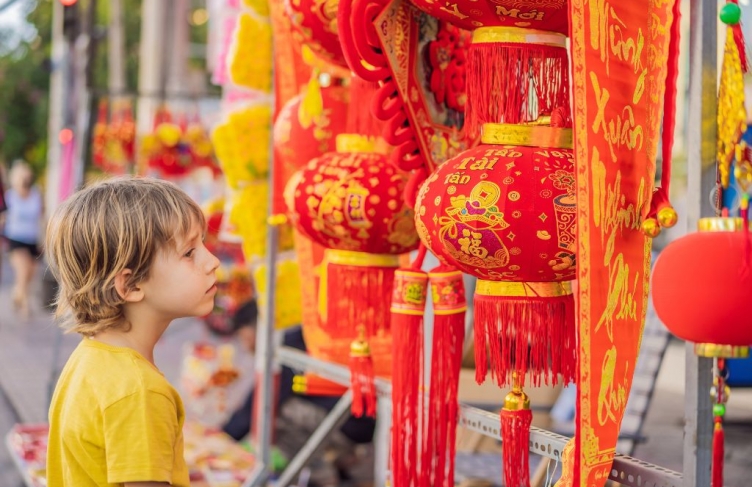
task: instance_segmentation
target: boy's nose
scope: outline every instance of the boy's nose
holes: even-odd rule
[[[216,271],[220,264],[220,260],[212,253],[211,252],[209,253],[210,257],[210,272],[212,273]]]

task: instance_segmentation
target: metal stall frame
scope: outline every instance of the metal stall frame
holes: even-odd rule
[[[708,167],[713,166],[716,131],[717,61],[717,19],[718,5],[716,1],[690,0],[690,56],[688,138],[688,230],[693,231],[700,216],[711,211],[705,197],[707,188],[715,185],[715,174]],[[711,442],[710,399],[708,392],[711,382],[711,360],[696,357],[689,345],[687,351],[684,446],[684,475],[628,456],[616,454],[609,476],[610,480],[629,487],[710,487]],[[285,347],[276,348],[272,322],[274,311],[274,286],[270,285],[264,318],[259,327],[258,371],[260,399],[255,418],[260,429],[256,437],[256,448],[259,463],[242,487],[257,487],[265,485],[270,475],[270,452],[272,397],[272,378],[275,355],[278,363],[316,374],[346,386],[350,386],[350,372],[346,367],[316,359],[304,353]],[[337,428],[349,413],[352,396],[349,389],[274,484],[278,487],[287,487],[331,432]],[[388,464],[391,421],[391,382],[377,378],[376,383],[379,416],[375,437],[375,486],[388,486]],[[459,403],[459,425],[500,441],[499,415]],[[569,438],[533,426],[530,437],[530,451],[550,459],[561,460],[561,453]],[[275,282],[278,234],[277,227],[271,227],[268,235],[267,282]]]

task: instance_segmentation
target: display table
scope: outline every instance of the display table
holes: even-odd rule
[[[240,487],[245,479],[250,473],[255,463],[255,457],[223,433],[194,422],[186,422],[184,429],[185,459],[190,471],[192,487]],[[46,454],[48,434],[48,426],[44,424],[16,424],[6,436],[6,444],[11,456],[27,487],[46,487]]]

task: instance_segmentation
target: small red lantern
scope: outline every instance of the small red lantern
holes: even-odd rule
[[[357,416],[376,413],[372,375],[391,375],[391,359],[392,337],[390,323],[391,294],[395,272],[399,264],[398,255],[418,248],[419,240],[415,229],[413,211],[405,205],[402,195],[408,177],[389,163],[385,154],[376,150],[374,139],[352,134],[340,134],[337,138],[337,152],[331,152],[312,160],[289,180],[285,193],[291,220],[302,233],[327,248],[322,264],[319,298],[321,321],[319,338],[330,337],[326,344],[316,344],[320,353],[350,365],[354,398],[352,412]]]
[[[306,92],[291,99],[280,111],[274,125],[274,149],[282,166],[282,177],[285,182],[289,180],[293,173],[315,158],[335,149],[336,136],[345,131],[347,116],[349,93],[347,87],[337,84],[321,87],[317,81],[313,87],[309,86]]]
[[[413,220],[413,211],[406,207],[402,199],[402,192],[407,181],[406,175],[392,166],[383,154],[376,152],[365,152],[352,146],[346,151],[331,152],[310,161],[297,178],[293,178],[294,190],[290,188],[288,204],[293,220],[301,231],[313,240],[330,249],[377,254],[397,255],[416,249],[419,243]],[[359,136],[344,134],[337,137],[338,149],[343,149],[343,143],[362,140]]]
[[[482,27],[517,27],[567,33],[569,20],[567,0],[463,0],[438,2],[434,0],[411,0],[414,5],[433,16],[462,28],[470,30]]]
[[[338,36],[337,21],[337,15],[339,0],[285,0],[284,5],[286,14],[290,19],[294,31],[293,34],[301,45],[307,45],[320,59],[340,67],[349,69],[344,57]]]
[[[654,307],[659,318],[676,336],[697,344],[709,344],[746,347],[752,344],[752,316],[749,312],[749,304],[752,300],[752,246],[749,233],[743,229],[742,218],[704,218],[699,221],[699,232],[689,234],[670,243],[660,254],[655,263],[652,275],[651,289]]]
[[[486,345],[490,346],[492,374],[500,386],[512,384],[515,372],[521,380],[529,371],[535,383],[557,381],[559,373],[565,383],[574,380],[576,350],[572,294],[569,282],[575,278],[576,216],[571,130],[541,126],[514,126],[503,124],[484,124],[482,145],[466,151],[444,163],[428,179],[420,191],[416,205],[416,225],[422,241],[443,260],[462,271],[480,278],[476,291],[476,365],[479,382],[485,378],[487,366]]]

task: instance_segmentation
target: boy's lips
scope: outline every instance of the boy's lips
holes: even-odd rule
[[[207,294],[211,292],[216,291],[216,282],[215,282],[207,289],[206,294]]]

